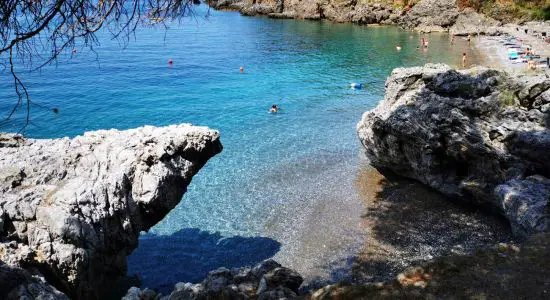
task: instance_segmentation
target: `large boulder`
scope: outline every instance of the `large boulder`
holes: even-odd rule
[[[50,283],[74,299],[98,299],[99,286],[111,277],[126,275],[126,258],[137,246],[140,232],[145,231],[162,219],[168,212],[178,204],[192,178],[208,160],[222,149],[218,132],[206,128],[187,125],[175,125],[166,127],[143,127],[124,131],[104,130],[89,132],[71,139],[24,139],[20,137],[0,137],[0,190],[2,194],[0,198],[0,259],[10,265],[38,269]]]
[[[495,208],[509,219],[514,231],[521,236],[534,232],[547,230],[548,206],[550,191],[544,183],[550,175],[550,112],[544,109],[550,87],[550,80],[545,75],[531,76],[512,76],[496,70],[478,68],[458,72],[445,65],[427,65],[423,67],[396,69],[387,80],[385,97],[375,109],[365,113],[357,128],[359,137],[373,166],[391,170],[398,174],[418,180],[451,197],[477,205]],[[523,213],[526,206],[528,213]]]
[[[421,0],[401,18],[400,22],[402,26],[412,29],[416,28],[423,31],[443,31],[454,24],[460,12],[458,8],[456,0]],[[430,30],[426,30],[426,28],[430,28]]]
[[[469,8],[461,12],[458,16],[454,24],[450,27],[449,32],[450,34],[459,35],[480,34],[491,35],[495,35],[500,33],[499,27],[501,23],[489,17],[483,15],[476,12],[473,9]]]

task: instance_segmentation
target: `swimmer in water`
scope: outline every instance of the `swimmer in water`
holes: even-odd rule
[[[279,109],[278,105],[274,104],[274,106],[273,104],[269,111],[271,113],[276,113],[280,110]]]
[[[242,65],[239,69],[240,73],[244,73],[244,68]]]

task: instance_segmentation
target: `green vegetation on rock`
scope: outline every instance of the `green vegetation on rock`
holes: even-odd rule
[[[517,98],[514,92],[510,90],[505,90],[501,92],[500,93],[499,98],[502,105],[511,106],[513,106],[516,102],[516,98]]]
[[[534,0],[530,1],[520,0],[507,0],[503,1],[491,0],[458,0],[459,7],[463,8],[470,7],[493,18],[507,23],[514,22],[519,22],[531,20],[550,20],[550,0]]]

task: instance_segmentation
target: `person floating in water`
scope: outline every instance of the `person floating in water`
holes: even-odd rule
[[[465,51],[462,55],[462,67],[465,68],[466,66],[467,57]]]
[[[280,109],[278,106],[279,105],[274,104],[274,106],[273,104],[269,111],[271,113],[278,113]]]

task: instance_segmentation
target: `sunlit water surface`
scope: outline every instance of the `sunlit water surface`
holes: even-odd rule
[[[143,285],[167,292],[178,281],[199,282],[209,270],[222,266],[235,267],[250,265],[271,257],[301,272],[308,281],[338,280],[345,277],[352,257],[362,246],[361,217],[363,207],[353,183],[361,166],[361,147],[356,137],[355,126],[364,111],[372,109],[383,96],[384,81],[393,68],[435,62],[459,64],[461,51],[471,51],[464,43],[450,48],[447,35],[430,35],[430,48],[426,51],[417,50],[419,35],[391,27],[368,27],[333,23],[242,17],[238,13],[212,11],[209,18],[171,24],[168,30],[157,28],[140,28],[127,48],[121,48],[118,42],[103,38],[94,51],[80,50],[73,59],[62,58],[57,66],[47,67],[31,74],[21,73],[35,104],[31,108],[31,123],[25,131],[28,137],[47,138],[77,135],[89,130],[187,123],[209,126],[221,132],[224,150],[207,164],[194,179],[182,202],[164,219],[141,238],[140,247],[129,258],[129,275],[138,273]],[[7,112],[15,100],[12,81],[5,71],[0,76],[0,112]],[[283,109],[281,114],[267,114],[268,108],[276,103]],[[348,88],[351,82],[365,83],[365,89],[355,90]],[[59,107],[60,113],[55,115],[48,108]],[[20,123],[14,123],[9,130],[19,129]],[[239,73],[239,66],[245,66],[244,74]],[[206,13],[204,8],[199,8],[199,15]],[[396,45],[402,46],[402,51],[396,51]]]

